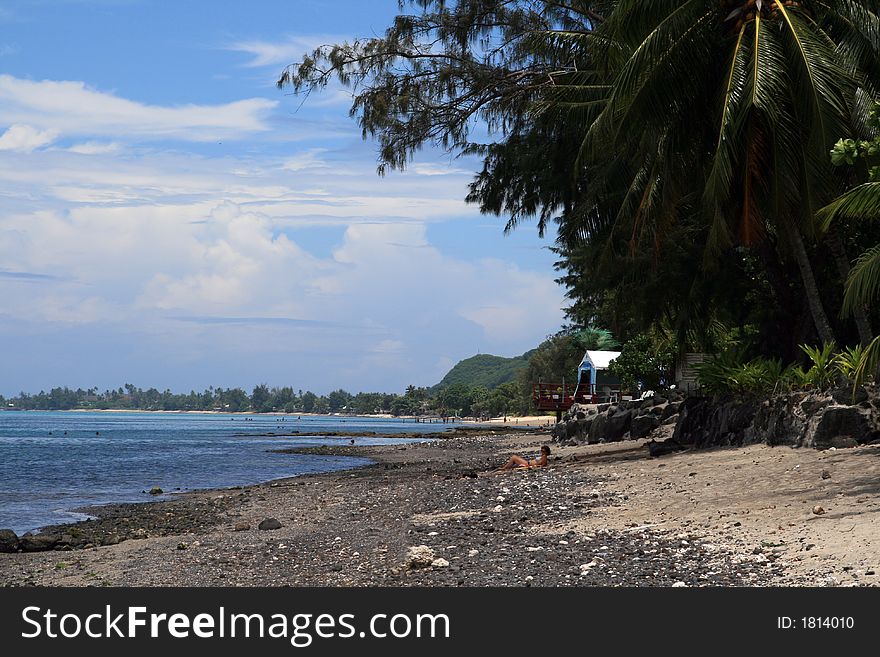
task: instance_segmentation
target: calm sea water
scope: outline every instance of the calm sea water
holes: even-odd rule
[[[24,412],[0,411],[0,528],[10,528],[19,534],[51,524],[76,521],[89,517],[74,510],[81,507],[118,502],[140,502],[156,499],[144,492],[157,485],[167,492],[246,485],[300,474],[331,471],[363,465],[370,461],[362,458],[272,453],[279,448],[350,443],[350,438],[308,436],[309,432],[376,432],[386,434],[442,431],[447,424],[421,424],[394,419],[289,416],[281,423],[278,416],[205,414],[147,413]],[[357,445],[410,442],[414,439],[354,437]],[[294,437],[264,437],[257,434],[299,431],[302,435]]]

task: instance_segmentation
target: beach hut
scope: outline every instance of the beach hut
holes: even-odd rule
[[[620,381],[608,372],[608,368],[611,362],[621,354],[616,351],[601,351],[587,350],[578,368],[578,389],[575,396],[588,395],[596,396],[604,400],[609,399],[619,391]]]

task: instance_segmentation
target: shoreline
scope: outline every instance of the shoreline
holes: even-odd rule
[[[418,416],[408,415],[396,416],[389,414],[354,414],[332,413],[328,414],[297,412],[293,413],[273,411],[269,412],[200,410],[119,409],[12,409],[0,408],[0,412],[42,413],[146,413],[212,415],[287,417],[302,417],[368,419],[414,420],[418,423],[433,424],[459,424],[483,426],[528,427],[545,427],[555,423],[555,416],[515,416],[497,417],[484,420],[457,417],[449,422],[438,421],[438,416]]]
[[[550,440],[544,433],[508,433],[498,430],[489,435],[474,432],[439,441],[394,446],[334,447],[341,454],[371,458],[376,462],[358,469],[283,479],[252,486],[181,493],[170,500],[102,507],[100,519],[65,526],[107,536],[112,544],[85,549],[0,555],[0,585],[223,586],[486,586],[658,586],[876,585],[880,541],[872,522],[880,508],[875,487],[868,491],[862,482],[880,449],[869,447],[828,452],[757,445],[686,452],[651,459],[642,441],[573,447],[555,447],[548,468],[488,474],[512,453],[531,453]],[[408,548],[426,544],[440,561],[436,567],[412,568],[405,563]],[[276,517],[282,528],[272,531],[258,529],[259,522]],[[821,516],[810,512],[818,500],[826,509]]]

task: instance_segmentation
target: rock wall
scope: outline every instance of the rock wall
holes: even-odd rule
[[[613,404],[601,404],[597,406],[574,404],[562,421],[555,426],[552,433],[557,442],[567,442],[572,444],[610,442],[646,437],[662,425],[673,425],[677,422],[679,409],[684,399],[680,393],[671,391],[648,398],[624,401]]]
[[[734,398],[690,397],[686,399],[673,392],[648,399],[601,405],[597,407],[574,405],[563,421],[554,428],[554,439],[571,444],[609,442],[647,437],[664,425],[675,425],[672,438],[681,445],[700,447],[761,443],[826,449],[830,447],[849,447],[880,440],[880,388],[871,384],[859,389],[854,399],[850,387],[826,392],[796,392],[765,398]]]

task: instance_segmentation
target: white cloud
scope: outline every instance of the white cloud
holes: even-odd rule
[[[204,155],[131,146],[125,141],[100,135],[60,146],[38,149],[25,156],[13,151],[0,152],[0,193],[5,209],[0,219],[0,261],[5,271],[41,274],[38,284],[25,277],[0,277],[3,316],[28,328],[19,335],[55,330],[59,336],[58,359],[69,353],[70,334],[101,333],[103,343],[118,345],[99,353],[78,339],[77,364],[69,366],[78,376],[94,360],[157,372],[157,386],[216,372],[209,384],[299,383],[317,390],[344,385],[353,390],[436,384],[444,366],[479,351],[511,356],[534,346],[561,323],[562,292],[553,281],[553,270],[530,271],[499,260],[477,260],[431,243],[428,227],[433,223],[477,214],[461,201],[467,175],[398,174],[377,178],[372,157],[321,146],[282,154],[249,150],[246,154]],[[487,238],[476,234],[463,229],[462,240]],[[145,355],[118,356],[120,348]]]
[[[416,163],[409,169],[418,175],[427,176],[436,176],[470,174],[468,171],[461,169],[457,169],[450,166],[444,166],[436,164]]]
[[[247,67],[280,66],[285,66],[301,59],[303,55],[308,54],[323,45],[335,44],[343,42],[345,38],[326,35],[319,36],[290,36],[282,42],[274,42],[258,40],[237,42],[229,45],[227,49],[252,55],[253,59],[247,63]]]
[[[242,137],[248,134],[268,130],[266,115],[277,106],[279,102],[261,98],[254,98],[218,105],[196,105],[192,104],[170,107],[144,104],[93,89],[78,81],[31,81],[0,74],[0,124],[27,123],[45,131],[55,131],[70,136],[153,139],[173,138],[189,141],[209,141],[217,139]]]
[[[67,149],[69,152],[87,155],[99,155],[116,153],[121,149],[121,145],[116,142],[104,142],[89,141],[76,144]]]
[[[330,164],[321,158],[320,155],[327,152],[327,149],[319,148],[304,151],[286,160],[282,166],[283,170],[296,172],[305,170],[326,169],[330,169]]]
[[[0,138],[0,151],[13,151],[29,153],[40,147],[45,146],[53,142],[58,136],[58,132],[54,130],[39,130],[29,125],[21,124],[14,124],[8,128]]]

